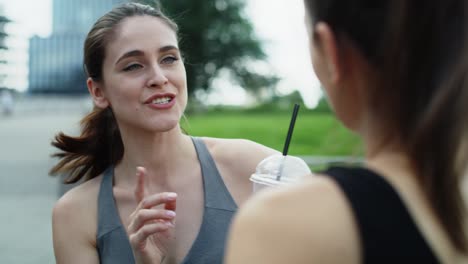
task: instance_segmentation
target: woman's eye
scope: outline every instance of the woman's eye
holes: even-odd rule
[[[123,71],[132,71],[138,69],[140,69],[142,66],[139,64],[132,64],[128,66],[123,69]]]
[[[162,63],[165,64],[173,64],[174,62],[178,60],[178,58],[171,56],[167,57],[166,57],[162,59]]]

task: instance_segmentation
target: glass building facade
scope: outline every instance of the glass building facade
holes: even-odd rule
[[[83,53],[83,45],[86,35],[97,18],[101,16],[112,8],[116,4],[127,1],[119,0],[53,0],[53,5],[52,34],[47,38],[43,38],[35,36],[30,39],[29,52],[29,75],[28,80],[29,86],[28,91],[31,93],[86,93],[87,91],[84,72],[82,63]]]

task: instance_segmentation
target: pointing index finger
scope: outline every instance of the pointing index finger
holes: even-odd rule
[[[134,192],[136,200],[138,204],[142,201],[145,196],[145,187],[144,185],[146,173],[146,169],[143,167],[137,167],[136,170],[137,184]]]

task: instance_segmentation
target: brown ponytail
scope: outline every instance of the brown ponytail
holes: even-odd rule
[[[51,170],[49,174],[68,173],[65,183],[74,183],[82,179],[87,180],[96,177],[100,174],[108,167],[112,165],[116,165],[122,158],[124,153],[124,149],[117,123],[111,108],[101,109],[95,107],[93,111],[81,120],[82,131],[80,137],[74,137],[68,136],[63,133],[58,134],[52,144],[62,151],[53,155],[61,160]],[[178,28],[176,24],[162,13],[159,8],[131,2],[122,4],[116,7],[96,21],[86,38],[84,45],[84,69],[88,77],[92,78],[95,82],[103,82],[103,63],[105,56],[105,49],[107,44],[115,33],[115,29],[124,18],[135,16],[152,16],[162,20],[165,23],[177,34]]]
[[[409,156],[419,181],[441,224],[445,229],[455,247],[461,252],[468,253],[468,243],[465,229],[467,208],[462,196],[461,181],[466,172],[468,161],[467,148],[468,119],[466,115],[468,111],[468,48],[467,5],[465,0],[427,0],[423,1],[389,0],[370,1],[364,0],[341,1],[337,0],[305,0],[312,23],[323,21],[330,25],[337,36],[339,44],[351,40],[365,57],[374,70],[378,80],[367,92],[367,102],[371,111],[380,122],[382,134],[382,146],[390,141],[398,142],[404,152]]]
[[[463,198],[462,185],[462,180],[467,168],[468,158],[466,149],[468,127],[466,117],[468,102],[468,65],[463,62],[463,67],[453,68],[452,80],[447,80],[449,83],[439,90],[436,96],[432,101],[429,109],[422,114],[420,120],[415,125],[413,131],[408,131],[407,150],[414,163],[415,169],[418,173],[420,183],[439,218],[441,223],[447,231],[454,245],[462,252],[468,253],[468,243],[465,231],[466,225],[467,208]]]
[[[117,164],[122,158],[124,151],[123,145],[118,127],[116,121],[110,108],[103,109],[95,108],[92,112],[86,116],[81,120],[82,132],[79,137],[74,137],[68,136],[63,133],[58,134],[52,144],[52,145],[63,151],[52,155],[60,159],[59,163],[52,168],[50,173],[55,174],[63,172],[69,172],[68,176],[65,180],[65,183],[75,183],[81,179],[88,180],[101,174],[108,166]]]

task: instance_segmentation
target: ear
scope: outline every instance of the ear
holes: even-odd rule
[[[88,90],[93,99],[94,104],[98,107],[103,109],[108,107],[109,106],[109,102],[105,96],[101,83],[94,81],[90,76],[87,80],[87,84]]]
[[[324,22],[319,22],[315,25],[314,32],[314,41],[317,42],[312,45],[317,45],[320,50],[322,54],[323,59],[324,67],[327,72],[330,81],[335,84],[341,80],[343,72],[343,61],[340,57],[340,53],[338,47],[336,36],[329,25]]]

